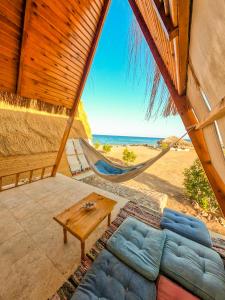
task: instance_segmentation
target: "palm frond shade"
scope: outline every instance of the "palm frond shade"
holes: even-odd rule
[[[138,24],[135,18],[133,18],[130,29],[129,38],[129,70],[128,74],[133,76],[133,80],[136,81],[140,80],[138,77],[139,72],[142,77],[144,72],[145,76],[145,95],[148,99],[148,105],[146,113],[146,119],[155,118],[159,116],[167,117],[171,115],[176,115],[177,111],[162,77],[158,68],[145,41],[144,37]]]

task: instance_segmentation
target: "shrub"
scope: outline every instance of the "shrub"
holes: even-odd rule
[[[128,166],[128,163],[133,162],[134,162],[137,156],[136,155],[133,151],[129,151],[128,148],[125,148],[123,152],[123,159]]]
[[[195,201],[199,204],[201,208],[207,211],[211,211],[212,212],[217,210],[218,209],[218,205],[214,194],[209,183],[203,168],[199,159],[196,159],[191,167],[184,170],[184,185],[186,194],[190,199]]]
[[[167,143],[163,142],[162,144],[161,142],[161,148],[162,150],[166,150],[169,146]]]
[[[97,140],[94,144],[95,149],[99,149],[100,145],[100,144]]]
[[[104,145],[103,146],[103,151],[107,153],[109,153],[111,151],[112,147],[112,145],[106,144]]]

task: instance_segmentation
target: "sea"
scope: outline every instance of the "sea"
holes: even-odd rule
[[[143,137],[123,136],[105,135],[101,135],[93,134],[93,143],[99,142],[101,144],[121,145],[147,145],[156,146],[158,141],[162,140],[162,138],[148,137]]]

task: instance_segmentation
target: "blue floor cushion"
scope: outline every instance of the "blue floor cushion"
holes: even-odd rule
[[[167,208],[165,208],[163,214],[160,225],[163,228],[165,228],[177,233],[185,237],[204,245],[208,247],[212,247],[212,242],[207,228],[203,222],[196,218],[188,215],[183,214]]]
[[[161,272],[179,283],[194,294],[205,300],[225,300],[225,272],[222,260],[218,253],[211,249],[168,230],[163,230],[166,234],[166,239],[160,267]]]
[[[72,296],[71,300],[140,300],[156,300],[156,288],[154,283],[147,280],[143,277],[127,266],[119,260],[108,251],[104,249],[99,255],[93,264],[91,268],[87,273],[81,283],[76,290],[75,294]]]
[[[122,169],[118,167],[113,166],[109,164],[103,160],[98,160],[95,164],[95,166],[100,173],[112,175],[127,173],[128,171],[124,169]]]
[[[163,248],[165,240],[165,234],[163,231],[155,229],[129,216],[122,224],[107,242],[107,247],[111,252],[125,263],[136,271],[141,274],[148,279],[153,281],[157,278],[159,271],[160,262]]]

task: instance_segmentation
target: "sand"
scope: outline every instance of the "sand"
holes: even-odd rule
[[[210,230],[225,235],[225,227],[215,221],[208,221],[207,218],[200,216],[194,208],[190,200],[185,197],[185,193],[183,185],[184,175],[183,176],[184,169],[190,167],[197,157],[195,150],[185,151],[171,151],[143,173],[135,178],[122,184],[125,188],[138,190],[144,194],[151,190],[166,194],[168,196],[167,207],[192,215],[197,216],[205,222]],[[158,153],[158,151],[145,146],[129,146],[128,148],[136,153],[137,157],[135,164],[144,161]],[[121,146],[114,146],[108,157],[119,163],[123,163],[122,158],[122,153],[125,147]],[[100,180],[98,185],[95,178],[94,185],[103,186]],[[89,184],[92,184],[89,179]],[[121,184],[119,188],[121,189]]]

